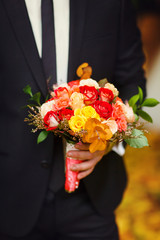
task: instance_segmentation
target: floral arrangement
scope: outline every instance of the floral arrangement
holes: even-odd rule
[[[49,133],[52,132],[56,135],[65,138],[66,142],[70,144],[71,149],[73,149],[74,144],[78,142],[89,143],[89,151],[92,152],[105,150],[107,148],[109,152],[113,146],[113,145],[124,140],[131,146],[138,148],[148,146],[148,142],[143,130],[140,130],[141,126],[139,119],[140,116],[146,120],[152,122],[151,117],[141,109],[144,106],[156,106],[159,102],[155,99],[143,99],[143,93],[140,86],[138,94],[132,97],[128,102],[124,103],[121,98],[118,97],[119,93],[116,87],[105,79],[103,79],[98,82],[90,78],[92,73],[92,68],[86,63],[84,63],[78,67],[77,72],[79,79],[59,86],[54,86],[52,91],[50,93],[51,98],[41,105],[40,102],[40,93],[32,94],[30,86],[27,86],[23,89],[25,93],[30,94],[30,101],[37,103],[35,105],[30,103],[28,106],[30,110],[28,116],[25,120],[29,125],[33,125],[35,128],[31,130],[34,132],[41,130],[37,140],[38,144],[39,143],[46,139]],[[70,172],[70,165],[80,161],[66,157],[66,175],[65,190],[71,192],[78,188],[79,182],[77,178],[77,172]]]

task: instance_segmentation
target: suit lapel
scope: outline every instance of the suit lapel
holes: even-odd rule
[[[3,0],[4,5],[8,14],[11,24],[15,33],[17,39],[22,50],[27,63],[40,89],[44,96],[47,92],[47,87],[43,72],[43,70],[41,62],[36,45],[34,37],[26,8],[25,3],[23,0]]]
[[[84,27],[86,14],[87,6],[86,0],[70,0],[70,32],[69,51],[69,58],[68,77],[68,81],[71,81],[78,77],[76,75],[76,70],[78,66],[79,62],[80,52],[83,39],[83,37]]]

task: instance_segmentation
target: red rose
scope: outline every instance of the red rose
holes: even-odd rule
[[[79,85],[80,80],[74,80],[76,81],[72,81],[67,84],[70,86],[70,91],[69,89],[70,95],[74,92],[80,92]]]
[[[114,94],[113,93],[110,89],[104,88],[100,88],[99,91],[100,99],[101,101],[112,102],[114,98]]]
[[[53,111],[49,111],[49,113],[48,111],[44,118],[45,127],[47,128],[46,130],[48,131],[56,129],[59,123],[58,122],[57,112]]]
[[[100,101],[96,101],[93,105],[92,103],[92,106],[100,116],[101,117],[105,119],[107,119],[111,117],[112,113],[112,108],[111,104],[107,103],[109,102]]]
[[[88,105],[92,104],[97,100],[98,96],[98,92],[95,87],[91,86],[83,85],[85,86],[80,86],[80,94],[81,92],[84,96],[84,101],[86,105]]]
[[[74,115],[74,111],[70,109],[68,109],[64,108],[60,110],[58,114],[59,119],[62,120],[66,120],[64,119],[70,120],[70,118]]]
[[[79,86],[79,84],[80,80],[76,80],[74,81],[68,82],[68,85],[72,88],[74,86]]]

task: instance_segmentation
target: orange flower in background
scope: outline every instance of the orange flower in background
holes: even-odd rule
[[[102,151],[106,149],[107,145],[107,140],[111,139],[112,135],[113,135],[109,127],[104,124],[102,124],[99,120],[94,118],[89,118],[86,123],[84,129],[86,130],[86,134],[85,132],[82,140],[85,143],[90,143],[89,150],[92,153],[96,151]]]
[[[90,78],[92,74],[92,70],[91,65],[90,67],[88,63],[84,63],[80,65],[77,69],[76,73],[79,78],[80,76],[80,79],[86,79]]]

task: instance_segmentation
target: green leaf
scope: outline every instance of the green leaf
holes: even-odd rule
[[[125,139],[125,142],[132,147],[137,148],[141,148],[145,146],[149,146],[147,138],[145,137],[142,131],[137,129],[133,129],[132,134],[131,136],[136,138],[131,138]]]
[[[47,94],[45,101],[45,102],[49,100],[49,94]]]
[[[41,93],[39,92],[35,94],[28,100],[36,102],[38,105],[42,105],[40,103]]]
[[[139,93],[139,100],[140,106],[142,104],[143,100],[143,92],[142,88],[138,87]]]
[[[132,132],[132,136],[138,136],[143,135],[143,131],[142,131],[138,129],[133,129]]]
[[[135,122],[137,122],[139,118],[137,114],[134,113],[135,118]]]
[[[140,135],[136,138],[125,139],[125,142],[129,145],[134,148],[141,148],[147,146],[149,146],[147,138],[143,135]]]
[[[133,107],[133,110],[135,114],[136,112],[138,107],[136,103]]]
[[[135,94],[137,95],[132,96],[129,101],[129,105],[133,108],[139,99],[139,94]]]
[[[152,123],[153,121],[150,115],[146,112],[142,110],[137,110],[137,114],[142,118],[147,121]]]
[[[37,140],[37,144],[38,144],[44,141],[47,137],[49,133],[49,130],[48,132],[44,130],[43,132],[42,130],[38,136]]]
[[[107,78],[103,78],[105,79],[101,79],[98,83],[100,87],[104,87],[107,82],[108,84],[108,82]]]
[[[23,88],[23,92],[26,94],[30,95],[32,97],[33,96],[30,85],[27,85],[27,86]]]
[[[141,106],[152,107],[153,107],[159,104],[160,102],[157,100],[153,98],[147,98],[149,99],[145,99]]]

